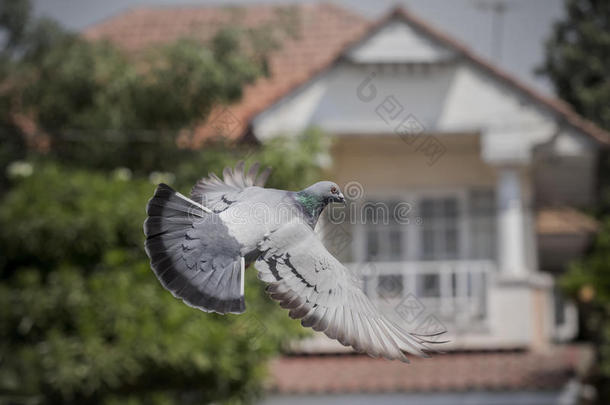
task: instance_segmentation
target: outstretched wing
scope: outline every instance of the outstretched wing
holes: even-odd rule
[[[245,168],[245,163],[241,161],[236,164],[234,169],[226,167],[223,172],[223,181],[213,173],[198,181],[191,191],[191,199],[211,209],[215,212],[222,212],[232,204],[239,201],[239,195],[245,188],[253,186],[263,187],[272,169],[267,168],[259,174],[259,163],[254,163],[246,173]]]
[[[351,346],[359,352],[365,352],[374,357],[383,357],[389,359],[399,359],[408,363],[407,353],[427,358],[426,352],[434,351],[425,345],[434,341],[426,340],[426,336],[407,332],[379,312],[360,288],[357,279],[333,256],[326,249],[310,227],[296,220],[284,226],[267,236],[260,246],[262,253],[255,264],[259,279],[269,284],[266,290],[272,298],[280,302],[282,307],[290,310],[289,315],[295,319],[301,319],[302,325],[322,332],[346,346]]]

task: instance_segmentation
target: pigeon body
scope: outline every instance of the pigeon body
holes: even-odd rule
[[[321,331],[345,345],[373,356],[408,361],[404,353],[426,356],[430,336],[409,333],[379,313],[359,287],[359,280],[327,251],[314,232],[319,216],[329,203],[345,201],[338,185],[325,180],[298,192],[262,188],[269,174],[268,169],[258,175],[258,165],[254,164],[247,173],[241,161],[234,170],[224,169],[223,180],[212,174],[196,183],[189,199],[161,183],[146,207],[148,216],[144,224],[145,246],[153,271],[164,287],[187,304],[207,312],[228,313],[241,313],[245,311],[244,286],[244,269],[253,262],[260,279],[267,283],[267,293],[305,326]]]

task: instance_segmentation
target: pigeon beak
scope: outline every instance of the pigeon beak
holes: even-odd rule
[[[346,202],[344,197],[342,193],[341,193],[337,196],[336,201],[337,202],[341,203],[345,205],[346,205]]]

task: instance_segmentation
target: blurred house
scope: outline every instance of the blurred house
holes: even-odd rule
[[[451,343],[442,346],[450,353],[427,360],[415,360],[412,366],[348,354],[348,350],[321,335],[293,347],[294,353],[273,363],[270,403],[382,403],[571,404],[578,395],[578,380],[591,358],[586,346],[568,344],[578,333],[578,315],[574,306],[559,295],[553,281],[570,261],[584,254],[598,225],[579,211],[594,201],[598,152],[610,141],[609,135],[581,117],[560,101],[546,97],[471,52],[468,48],[401,8],[374,22],[328,3],[283,7],[260,6],[237,8],[166,7],[134,9],[92,27],[84,34],[90,38],[107,38],[130,51],[185,36],[208,38],[223,24],[257,26],[289,14],[293,35],[279,34],[282,45],[268,61],[272,75],[247,88],[242,102],[217,111],[196,131],[195,146],[217,136],[262,143],[279,134],[296,134],[313,125],[335,137],[328,170],[351,199],[347,220],[334,225],[331,217],[320,225],[322,237],[346,265],[362,275],[365,289],[374,302],[411,329],[427,333],[447,327]]]

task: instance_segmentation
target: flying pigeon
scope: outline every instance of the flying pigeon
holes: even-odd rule
[[[246,173],[244,163],[239,161],[234,170],[225,167],[222,180],[214,174],[200,180],[193,188],[189,199],[165,184],[159,184],[147,207],[148,218],[144,222],[145,248],[155,275],[165,288],[188,305],[207,312],[240,314],[245,311],[244,286],[244,269],[253,262],[258,272],[258,278],[267,284],[266,292],[283,307],[289,310],[289,317],[301,320],[302,325],[324,333],[344,345],[373,356],[408,361],[406,353],[424,357],[433,350],[427,345],[436,334],[426,335],[409,333],[379,312],[360,288],[358,279],[327,250],[313,231],[320,215],[329,203],[346,201],[338,185],[329,181],[321,181],[297,192],[263,188],[271,169],[259,172],[259,165],[255,162]]]

